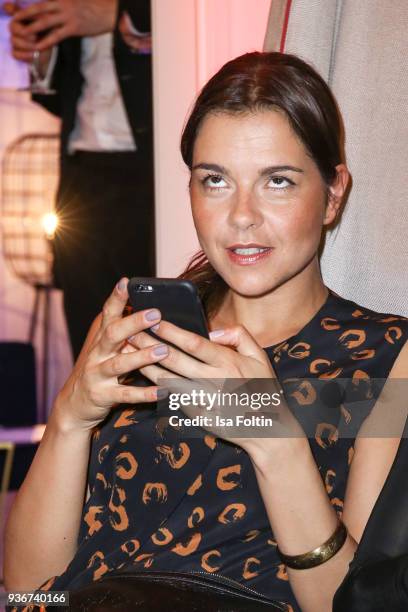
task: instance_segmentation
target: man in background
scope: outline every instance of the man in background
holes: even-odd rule
[[[57,198],[58,227],[54,243],[54,269],[56,285],[64,291],[64,307],[74,358],[78,356],[90,325],[117,281],[123,276],[151,276],[155,274],[154,239],[154,221],[150,12],[150,0],[42,0],[22,10],[12,2],[13,18],[10,25],[13,54],[16,59],[31,62],[35,50],[40,50],[45,81],[55,93],[51,95],[35,95],[34,100],[62,119],[61,134],[61,175]]]

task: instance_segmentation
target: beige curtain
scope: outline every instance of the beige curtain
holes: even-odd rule
[[[408,4],[405,0],[281,0],[272,0],[269,23],[265,43],[265,50],[281,50],[298,55],[313,64],[331,86],[339,103],[346,129],[346,150],[347,160],[353,179],[353,187],[339,224],[328,233],[321,261],[322,273],[325,283],[337,293],[373,309],[408,316],[408,196],[407,167],[408,120],[407,110],[408,90],[407,55]]]

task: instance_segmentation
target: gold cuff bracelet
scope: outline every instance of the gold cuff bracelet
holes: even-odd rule
[[[339,522],[339,524],[330,538],[320,546],[309,552],[302,554],[291,556],[283,554],[278,548],[278,552],[282,561],[287,567],[298,570],[305,569],[309,569],[315,567],[324,563],[334,556],[342,547],[344,544],[348,533],[344,523]]]

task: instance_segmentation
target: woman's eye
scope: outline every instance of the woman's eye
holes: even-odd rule
[[[279,190],[284,189],[294,184],[291,180],[285,177],[281,176],[271,176],[268,182],[268,186],[272,187],[273,189],[277,189]]]
[[[227,184],[223,177],[219,175],[207,175],[202,181],[203,185],[211,189],[221,189],[227,186]]]

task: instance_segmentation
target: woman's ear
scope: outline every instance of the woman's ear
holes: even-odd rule
[[[339,213],[343,198],[349,182],[349,172],[345,164],[340,164],[336,166],[336,176],[328,191],[328,197],[323,224],[326,225],[331,224],[335,219]]]

